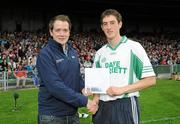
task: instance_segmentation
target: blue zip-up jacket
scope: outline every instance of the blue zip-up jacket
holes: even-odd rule
[[[39,115],[50,115],[59,117],[68,115],[72,115],[76,113],[78,107],[85,107],[87,103],[88,100],[89,99],[80,93],[83,87],[84,87],[84,83],[80,75],[80,67],[79,60],[77,54],[77,53],[68,43],[68,48],[67,55],[65,55],[60,44],[54,40],[50,39],[47,44],[40,52],[37,59],[37,64],[36,64],[40,80],[40,84],[38,98],[38,109]]]

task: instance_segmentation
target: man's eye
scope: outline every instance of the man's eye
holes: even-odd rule
[[[116,23],[114,22],[109,23],[112,24],[112,25]]]
[[[66,29],[62,30],[65,32],[68,32],[68,30]]]
[[[56,29],[55,32],[60,32],[60,29]]]
[[[103,23],[104,26],[108,25],[106,24],[108,23]]]

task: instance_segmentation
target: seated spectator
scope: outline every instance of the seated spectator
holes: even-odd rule
[[[16,88],[19,88],[20,79],[21,80],[23,81],[22,87],[26,87],[25,86],[27,75],[27,71],[21,69],[23,68],[19,67],[18,70],[14,71],[14,75],[16,78]]]
[[[24,67],[27,72],[27,77],[31,77],[33,73],[33,67],[30,65],[25,65]]]
[[[39,80],[37,74],[36,75],[34,71],[32,74],[32,80],[34,84],[34,86],[38,87],[39,85]]]

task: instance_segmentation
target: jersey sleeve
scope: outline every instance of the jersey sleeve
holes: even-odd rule
[[[100,68],[101,67],[100,64],[100,54],[97,52],[95,55],[94,62],[92,67],[95,68]]]
[[[139,44],[139,48],[138,51],[139,49],[138,54],[140,55],[138,55],[142,62],[142,71],[141,78],[152,76],[156,76],[155,75],[151,62],[150,64],[150,59],[149,59],[147,54],[145,50],[142,46],[142,45],[138,43]]]

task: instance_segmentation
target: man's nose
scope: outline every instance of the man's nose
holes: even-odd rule
[[[107,24],[107,29],[110,29],[111,27],[111,25],[109,24]]]

